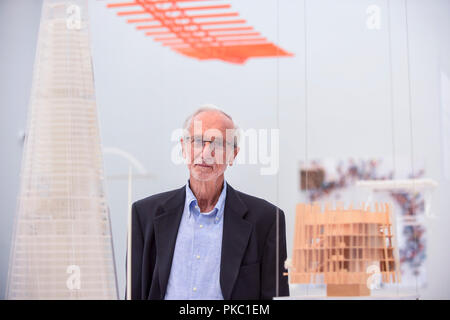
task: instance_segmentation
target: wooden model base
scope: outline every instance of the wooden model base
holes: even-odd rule
[[[369,288],[368,288],[366,284],[328,284],[327,287],[327,296],[335,296],[333,297],[342,296],[370,296],[371,292]]]

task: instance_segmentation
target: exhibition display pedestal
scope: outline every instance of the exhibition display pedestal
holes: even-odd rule
[[[290,296],[286,297],[275,297],[274,300],[416,300],[420,299],[420,294],[415,291],[415,290],[403,288],[398,289],[396,288],[384,288],[371,290],[371,295],[357,296],[345,296],[343,295],[327,296],[327,290],[326,286],[310,287],[298,285],[298,286],[290,286]]]
[[[382,295],[360,296],[331,296],[333,297],[327,296],[314,296],[300,296],[278,297],[274,298],[274,300],[419,300],[421,296],[417,295]]]

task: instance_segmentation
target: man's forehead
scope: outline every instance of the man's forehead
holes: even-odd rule
[[[195,129],[198,130],[200,125],[201,125],[202,132],[212,129],[216,129],[222,131],[229,129],[233,129],[234,127],[233,121],[225,115],[220,112],[212,111],[205,111],[196,115],[193,119],[191,126],[191,131]]]

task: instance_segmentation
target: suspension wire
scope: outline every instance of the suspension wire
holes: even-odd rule
[[[395,133],[395,124],[394,101],[393,94],[394,90],[393,85],[393,78],[392,55],[392,44],[391,23],[390,21],[391,17],[390,0],[386,0],[387,10],[387,19],[386,17],[387,25],[387,31],[388,37],[387,41],[388,49],[389,76],[389,102],[391,114],[392,148],[392,155],[393,169],[392,178],[394,182],[394,189],[396,185],[396,181],[395,176],[397,172],[396,163],[396,156]],[[397,297],[399,294],[399,285],[397,281],[396,289]],[[397,273],[396,275],[396,280],[399,281]],[[393,214],[392,219],[397,219]]]
[[[389,74],[389,96],[390,102],[389,100],[391,115],[391,120],[392,142],[392,150],[393,172],[393,177],[397,174],[396,162],[396,156],[395,133],[395,122],[394,103],[394,99],[393,94],[394,90],[393,85],[393,77],[392,54],[392,42],[391,25],[390,21],[391,17],[390,0],[387,0],[387,24],[388,42],[387,40],[388,46],[388,52]],[[394,178],[394,183],[396,181]]]
[[[276,184],[276,202],[277,200],[276,214],[276,269],[275,267],[276,275],[275,279],[276,295],[278,298],[279,294],[279,235],[279,181],[280,177],[279,172],[279,167],[277,171]],[[277,45],[276,64],[276,124],[278,131],[280,130],[279,107],[279,0],[277,0],[276,5],[276,36],[278,47]]]
[[[308,181],[309,177],[308,162],[308,78],[307,74],[308,69],[307,50],[307,11],[306,0],[304,0],[303,4],[304,40],[304,87],[305,85],[304,94],[304,105],[305,109],[304,124],[304,129],[305,141],[304,139],[305,147],[305,162],[304,166],[305,174],[305,193],[308,195]],[[306,296],[310,295],[309,294],[309,283],[307,283],[306,288]],[[311,201],[307,195],[307,202]],[[300,179],[302,179],[302,175],[300,173]]]
[[[407,67],[408,89],[408,101],[409,111],[410,133],[410,139],[411,171],[413,191],[412,193],[414,198],[416,193],[415,190],[415,178],[414,155],[413,125],[412,112],[412,94],[411,90],[410,61],[410,51],[409,34],[408,11],[408,7],[407,0],[404,0],[405,21],[406,41],[406,57]],[[416,296],[418,293],[418,276],[414,271],[415,279],[415,286]],[[415,231],[413,227],[413,232],[414,244],[417,245],[417,237]],[[413,215],[416,216],[415,207],[414,210]],[[414,250],[417,250],[416,246]]]

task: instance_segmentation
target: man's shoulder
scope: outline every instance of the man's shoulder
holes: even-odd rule
[[[185,187],[183,185],[183,187],[151,195],[145,198],[135,201],[133,205],[137,207],[138,209],[142,208],[153,207],[157,207],[164,204],[168,202],[173,198],[181,193]]]
[[[275,205],[268,201],[262,198],[257,197],[243,192],[242,191],[234,190],[238,196],[246,206],[248,208],[249,212],[257,214],[259,216],[263,215],[267,218],[271,219],[271,218],[275,217],[277,211],[282,214],[284,214],[282,210]]]
[[[244,203],[248,205],[261,207],[271,209],[275,209],[276,207],[275,205],[264,199],[248,194],[238,190],[235,190],[240,199],[244,201]]]

